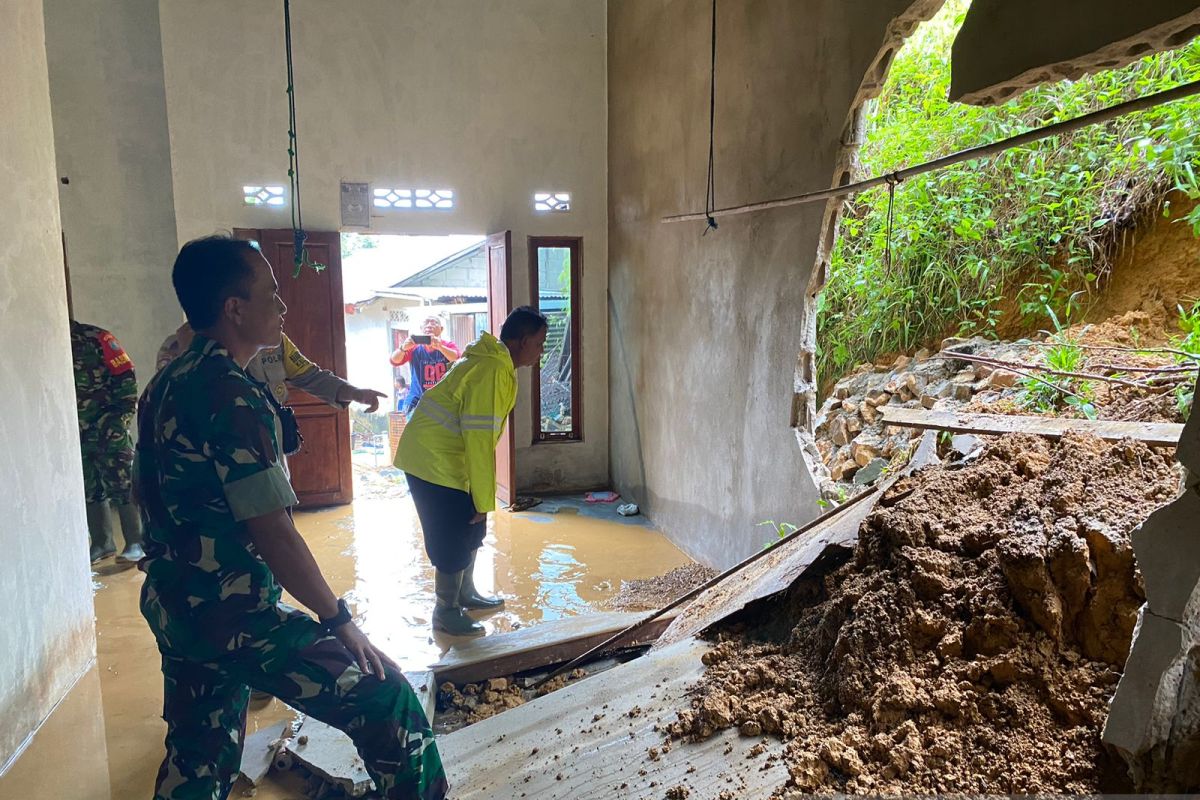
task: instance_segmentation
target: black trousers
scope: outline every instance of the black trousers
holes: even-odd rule
[[[471,496],[463,491],[431,483],[406,473],[407,482],[421,523],[426,551],[431,563],[439,570],[450,573],[461,571],[468,566],[473,551],[480,547],[486,534],[486,522],[470,523],[476,512]]]

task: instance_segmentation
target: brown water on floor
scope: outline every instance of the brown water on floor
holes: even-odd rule
[[[651,577],[691,561],[662,535],[646,527],[593,517],[566,506],[556,513],[492,514],[487,538],[477,560],[476,584],[483,593],[501,592],[508,600],[505,610],[482,620],[491,633],[596,610],[596,605],[619,590],[621,581]],[[347,597],[364,631],[406,670],[420,670],[437,659],[454,640],[431,637],[429,622],[433,601],[433,571],[426,558],[414,506],[406,499],[361,499],[349,507],[298,514],[296,521],[335,593]],[[99,666],[112,794],[121,800],[151,797],[154,776],[163,756],[162,688],[157,649],[136,605],[143,577],[136,569],[116,572],[109,561],[95,573]],[[247,734],[292,717],[291,709],[274,700],[250,711]],[[255,797],[264,800],[301,797],[299,784],[286,780],[261,785]],[[48,746],[37,750],[65,752],[60,746]],[[230,797],[240,796],[240,785]]]

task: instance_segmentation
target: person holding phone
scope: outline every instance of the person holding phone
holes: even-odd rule
[[[413,410],[426,390],[430,389],[442,379],[452,364],[460,358],[462,352],[454,342],[440,338],[444,327],[437,316],[429,316],[421,324],[422,333],[407,337],[391,357],[391,364],[396,367],[411,364],[412,378],[402,409],[406,416],[411,416]]]

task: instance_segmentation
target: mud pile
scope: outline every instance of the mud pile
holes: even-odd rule
[[[1026,435],[994,439],[978,458],[958,468],[934,467],[892,488],[863,524],[854,558],[819,582],[798,583],[783,601],[722,632],[691,705],[668,730],[675,737],[698,739],[736,725],[745,736],[782,736],[791,779],[775,795],[785,798],[802,793],[1093,793],[1114,785],[1099,734],[1126,656],[1142,594],[1128,535],[1151,511],[1176,496],[1179,476],[1169,457],[1135,442],[1108,444],[1092,437],[1070,434],[1058,443]]]
[[[663,575],[645,579],[622,581],[620,591],[602,604],[607,609],[625,611],[655,610],[664,606],[710,580],[718,574],[715,570],[700,564],[693,563],[673,569]]]

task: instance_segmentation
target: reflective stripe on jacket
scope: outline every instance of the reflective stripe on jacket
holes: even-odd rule
[[[508,348],[486,331],[479,340],[466,348],[463,355],[438,384],[424,392],[402,434],[394,462],[397,468],[431,483],[470,493],[477,512],[483,513],[495,510],[496,475],[495,470],[495,449],[507,418],[515,405],[517,389],[516,374]]]

